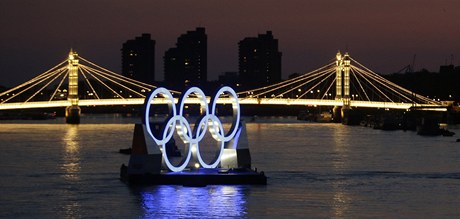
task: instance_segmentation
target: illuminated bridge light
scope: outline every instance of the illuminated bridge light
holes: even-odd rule
[[[237,94],[240,104],[287,105],[322,106],[340,106],[361,107],[391,109],[408,109],[414,106],[420,107],[425,110],[441,110],[445,110],[445,106],[440,103],[440,98],[418,95],[389,81],[362,65],[351,57],[347,52],[343,56],[339,51],[334,61],[322,67],[279,83],[241,92]],[[108,70],[93,63],[74,53],[70,53],[67,59],[49,70],[18,86],[0,94],[0,110],[57,107],[65,107],[75,104],[79,106],[135,105],[142,105],[146,93],[155,88],[155,86],[139,82]],[[63,82],[68,72],[74,70],[78,64],[78,74],[73,74],[73,79],[80,78],[85,84],[86,94],[84,99],[78,96],[77,90],[79,85],[73,81],[69,91]],[[34,97],[44,95],[44,90],[51,90],[53,94],[48,100],[38,101]],[[198,104],[197,98],[189,97],[187,103]],[[168,104],[163,100],[155,98],[155,104]],[[220,98],[219,101],[225,104],[231,102],[225,98]],[[173,97],[179,97],[180,92],[172,91]],[[318,94],[318,99],[313,96],[315,89]],[[104,97],[99,91],[105,90]],[[126,93],[126,97],[122,97],[121,93]],[[451,93],[448,98],[454,98]],[[173,98],[177,104],[178,98]],[[68,100],[61,100],[67,96]],[[106,98],[110,95],[114,98]],[[42,84],[37,82],[42,80]],[[34,87],[38,89],[32,91]],[[208,96],[207,101],[211,101]]]

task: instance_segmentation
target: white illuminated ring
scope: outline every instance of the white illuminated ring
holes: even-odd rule
[[[219,163],[224,150],[225,141],[220,137],[224,135],[217,135],[217,133],[222,132],[223,134],[224,130],[222,124],[218,117],[214,115],[208,114],[208,115],[204,117],[200,120],[198,128],[196,129],[198,138],[196,138],[197,142],[195,144],[197,148],[197,158],[201,166],[205,168],[215,168],[217,167]],[[204,162],[201,156],[199,142],[203,139],[204,135],[204,134],[200,135],[199,131],[202,130],[202,133],[205,133],[206,128],[202,129],[201,129],[203,122],[204,124],[209,123],[206,125],[204,125],[204,127],[208,127],[208,129],[211,133],[214,139],[220,142],[219,152],[217,153],[215,158],[211,161],[211,165]]]
[[[217,100],[219,99],[220,95],[225,93],[223,92],[225,92],[229,93],[229,97],[231,96],[232,109],[233,113],[233,119],[232,125],[227,135],[222,134],[222,135],[218,137],[221,138],[222,136],[223,141],[227,142],[231,140],[235,135],[240,121],[240,108],[237,94],[236,93],[232,88],[226,86],[224,87],[223,87],[218,91],[214,97],[212,104],[212,115],[215,115]]]
[[[163,159],[166,165],[171,171],[178,172],[183,170],[188,164],[190,160],[192,153],[191,149],[192,143],[190,142],[185,142],[187,146],[186,145],[185,152],[186,156],[180,162],[178,167],[174,166],[169,160],[167,156],[166,149],[166,144],[161,145],[162,147],[162,153]],[[178,120],[180,124],[185,124],[180,126],[177,130],[182,139],[183,139],[183,135],[186,135],[186,133],[191,133],[190,125],[189,124],[185,117],[177,116],[178,115],[174,116],[169,120],[168,120],[167,124],[163,133],[163,137],[165,140],[167,135],[169,135],[166,129],[169,127],[174,127],[177,123]],[[187,130],[181,130],[184,126]]]
[[[146,126],[148,133],[157,145],[161,146],[162,154],[165,165],[172,171],[177,172],[184,170],[190,162],[193,147],[196,147],[196,153],[199,164],[205,168],[215,168],[219,165],[224,149],[224,144],[234,138],[240,122],[240,109],[237,94],[231,87],[223,87],[217,92],[212,101],[211,114],[209,108],[206,97],[203,91],[196,87],[191,87],[182,95],[179,101],[179,113],[178,115],[172,94],[165,88],[158,88],[151,92],[144,104],[145,108],[145,112],[143,122]],[[162,138],[156,136],[152,133],[150,125],[150,106],[159,95],[166,99],[169,106],[171,115],[165,122]],[[233,121],[230,130],[226,134],[220,119],[215,115],[218,98],[226,92],[232,105],[233,115]],[[174,133],[175,130],[182,140],[186,145],[186,155],[179,164],[178,166],[174,166],[170,161],[166,153],[166,143],[170,141]],[[200,151],[200,146],[199,144],[206,134],[206,130],[210,132],[212,136],[216,141],[220,142],[219,151],[209,165],[203,160]],[[184,116],[184,110],[186,101],[191,94],[195,94],[200,106],[200,110],[201,116],[195,125],[193,132],[189,123]]]
[[[209,108],[207,103],[206,96],[202,90],[196,87],[190,87],[186,92],[182,94],[179,107],[179,116],[180,116],[184,117],[183,113],[185,106],[185,102],[186,100],[192,93],[196,95],[198,99],[200,106],[200,110],[201,116],[205,116],[209,113]],[[202,132],[202,135],[199,135],[197,140],[199,142],[204,137],[205,133],[206,132]],[[187,141],[193,141],[192,137],[193,138],[197,138],[196,136],[191,136],[190,140]],[[195,126],[195,129],[200,128]],[[197,131],[193,132],[196,133],[196,132]]]
[[[146,99],[144,103],[145,108],[145,112],[143,120],[143,124],[145,125],[147,130],[149,134],[153,139],[157,145],[163,145],[167,143],[171,139],[174,132],[174,127],[176,126],[172,126],[172,128],[169,133],[165,137],[163,134],[163,139],[157,139],[153,134],[151,130],[150,123],[150,107],[149,107],[153,100],[155,98],[160,94],[164,97],[165,97],[168,102],[169,107],[172,111],[171,114],[172,116],[176,115],[176,107],[174,101],[174,99],[170,91],[165,88],[160,87],[160,88],[155,89]],[[168,127],[165,127],[164,131],[169,130]]]

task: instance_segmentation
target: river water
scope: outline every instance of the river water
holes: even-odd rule
[[[45,121],[3,121],[0,125],[0,218],[456,218],[460,217],[460,143],[455,142],[456,137],[422,137],[413,132],[373,130],[369,128],[344,126],[340,124],[301,123],[292,118],[259,118],[254,122],[246,123],[253,165],[268,176],[268,186],[218,186],[196,187],[170,186],[129,187],[118,179],[120,164],[128,162],[129,156],[117,153],[119,149],[130,147],[135,119],[112,116],[83,117],[81,125],[67,125],[62,118]],[[460,130],[452,129],[458,136]]]

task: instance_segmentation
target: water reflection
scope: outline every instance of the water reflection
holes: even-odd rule
[[[61,168],[64,172],[64,178],[70,181],[76,181],[80,179],[79,173],[81,168],[80,165],[80,147],[78,139],[78,126],[72,125],[68,125],[70,126],[66,126],[67,131],[63,139],[65,148],[64,147],[63,162]]]
[[[196,187],[170,186],[158,186],[152,188],[146,189],[140,192],[142,207],[145,212],[144,217],[149,218],[165,217],[180,218],[203,218],[232,217],[243,218],[247,216],[247,205],[246,188],[242,186],[218,186]]]
[[[349,153],[350,147],[349,143],[350,142],[350,136],[349,129],[334,127],[332,135],[333,135],[334,143],[333,151],[332,162],[334,168],[335,174],[343,174],[343,171],[350,167]],[[333,193],[332,202],[332,213],[335,218],[342,218],[347,215],[347,211],[349,208],[350,203],[352,203],[352,198],[348,191],[346,179],[341,177],[336,177],[332,182]]]
[[[68,185],[63,191],[62,198],[66,201],[60,203],[66,217],[74,218],[77,217],[81,217],[82,208],[81,203],[77,200],[79,183],[80,181],[81,161],[80,151],[81,147],[79,142],[78,127],[77,125],[66,125],[66,133],[62,140],[63,142],[64,148],[62,160],[62,164],[60,167],[63,172],[63,178],[66,180]]]
[[[348,158],[350,146],[349,143],[349,135],[350,137],[349,129],[345,129],[340,127],[334,126],[332,132],[332,137],[334,141],[333,147],[333,151],[334,153],[332,157],[332,164],[336,171],[341,171],[348,168],[349,166],[349,158]]]
[[[344,185],[333,184],[334,190],[334,194],[332,202],[332,212],[334,216],[334,218],[344,218],[348,213],[349,207],[352,202],[352,198],[347,191],[343,186]]]

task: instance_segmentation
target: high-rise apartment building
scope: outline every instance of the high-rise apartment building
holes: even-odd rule
[[[259,34],[258,37],[247,37],[239,42],[239,76],[241,85],[246,88],[253,88],[275,83],[281,81],[281,59],[282,53],[278,51],[278,39],[274,39],[271,31],[268,31],[264,34]]]
[[[155,82],[155,41],[151,39],[151,34],[143,33],[140,37],[136,37],[135,39],[126,41],[123,45],[121,50],[122,52],[122,74],[128,77],[145,83],[152,84]]]
[[[164,74],[165,83],[175,89],[181,89],[187,86],[204,86],[207,81],[207,36],[203,27],[199,27],[192,31],[187,31],[187,33],[181,35],[177,40],[176,47],[170,49],[165,52],[164,59]]]

